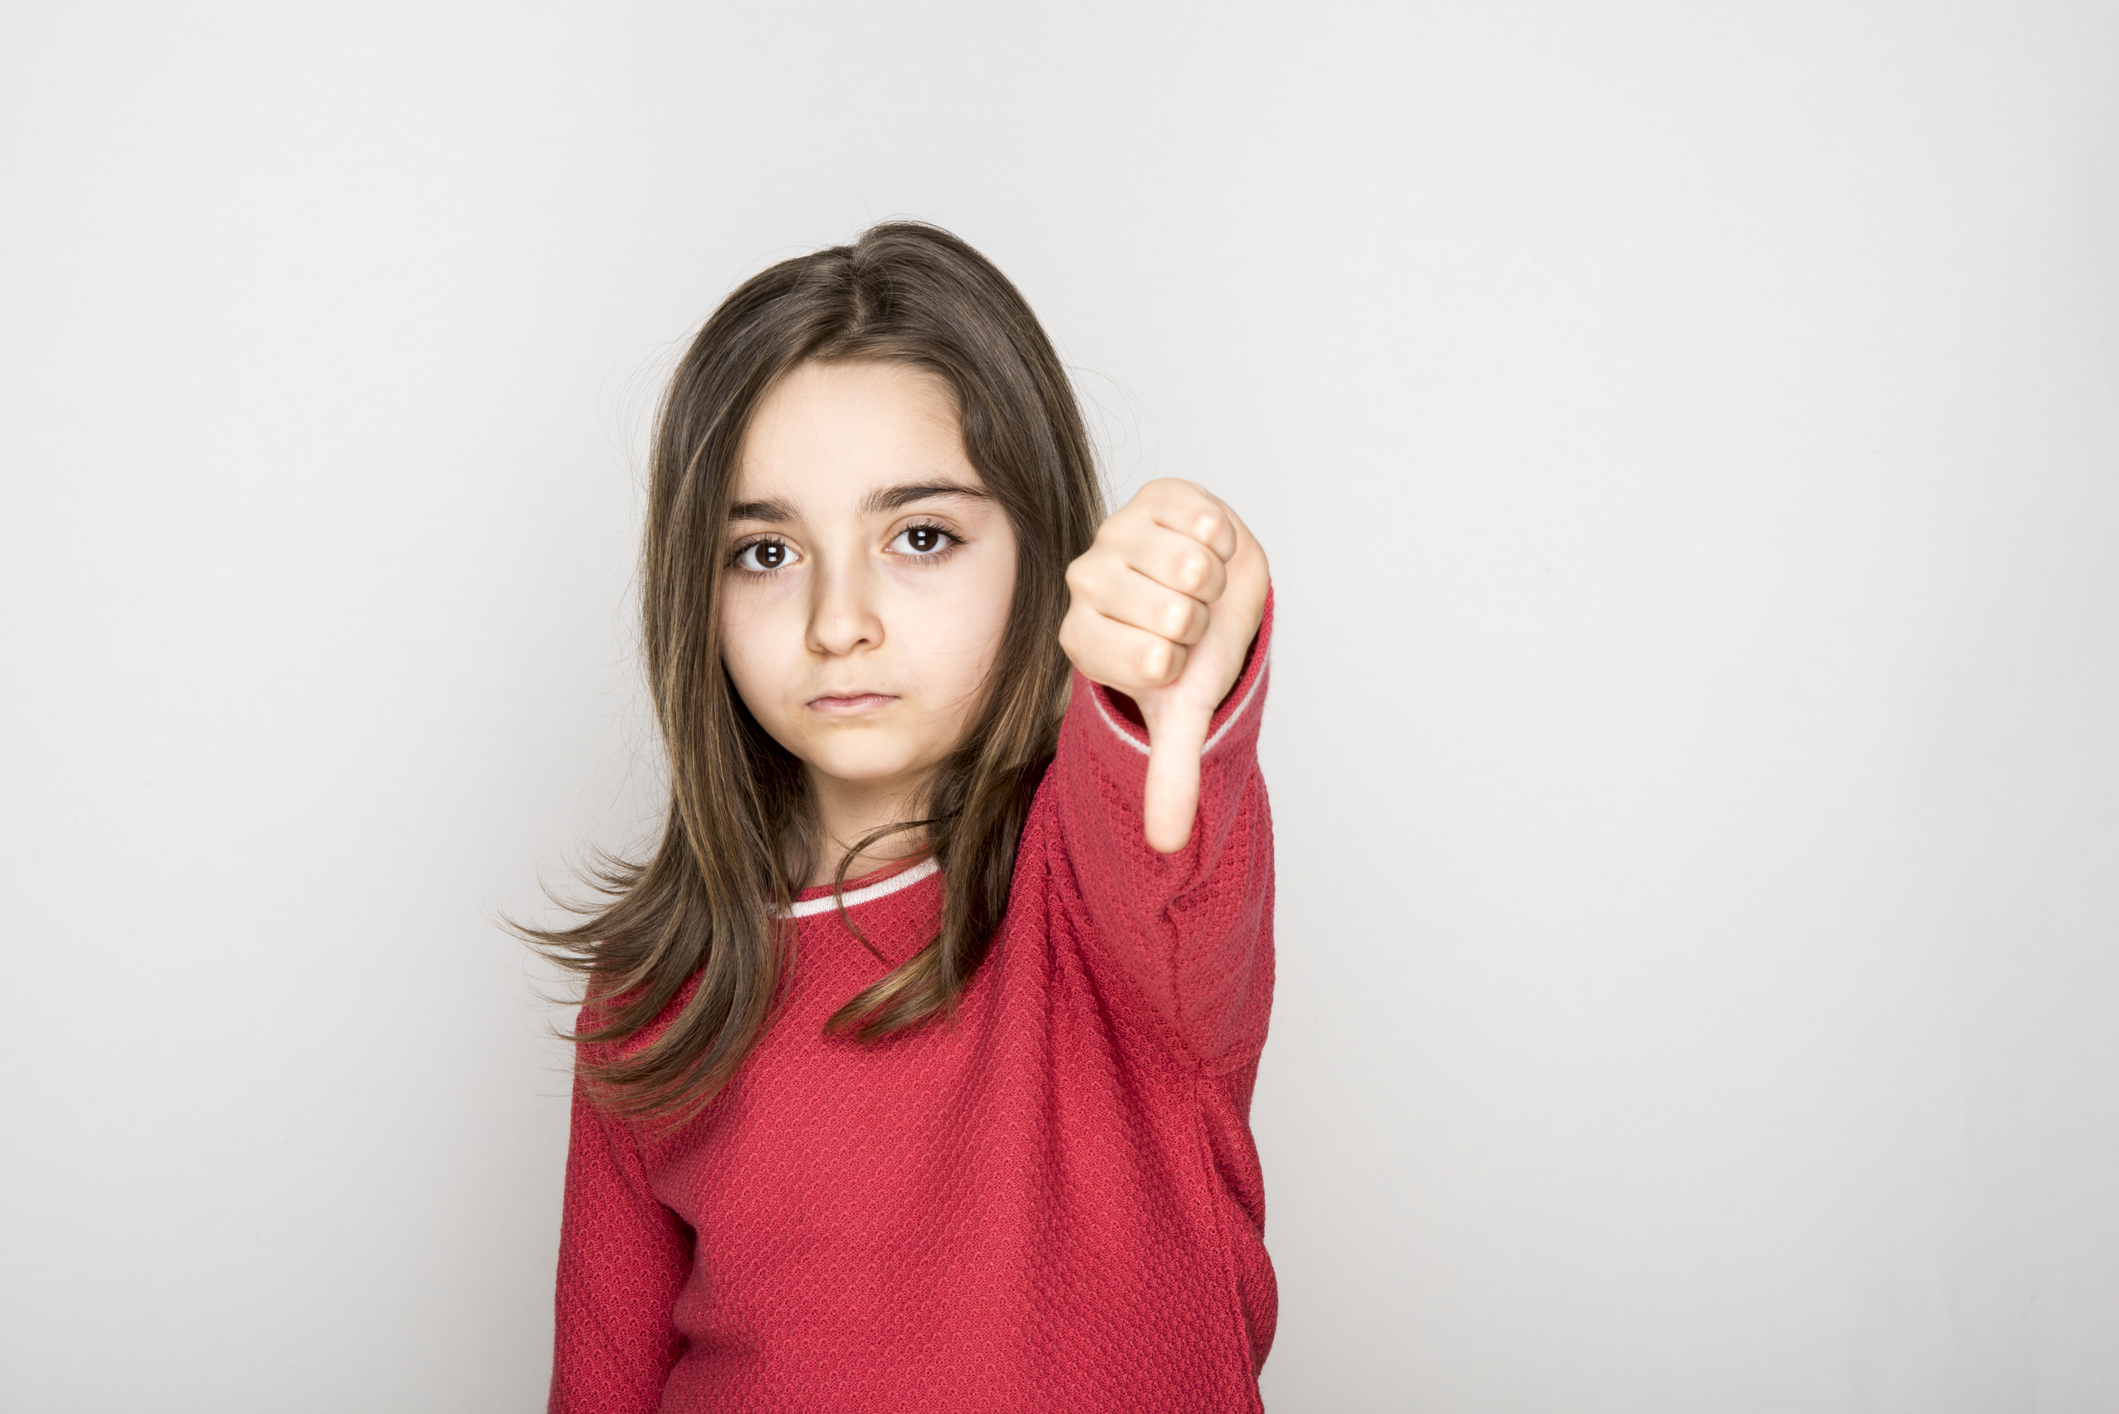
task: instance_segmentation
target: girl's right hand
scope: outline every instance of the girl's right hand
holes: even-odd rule
[[[1070,565],[1066,577],[1073,598],[1060,632],[1061,647],[1086,678],[1134,698],[1148,730],[1151,747],[1143,803],[1146,841],[1162,854],[1181,850],[1190,837],[1198,802],[1199,764],[1210,720],[1239,676],[1265,605],[1269,574],[1263,549],[1230,507],[1198,484],[1174,478],[1147,482],[1125,507],[1104,521],[1091,548]]]

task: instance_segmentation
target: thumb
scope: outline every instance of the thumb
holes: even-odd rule
[[[1150,756],[1145,780],[1143,810],[1147,843],[1161,854],[1175,853],[1186,845],[1193,829],[1199,797],[1201,756],[1206,738],[1208,714],[1174,702],[1147,719],[1150,739]]]

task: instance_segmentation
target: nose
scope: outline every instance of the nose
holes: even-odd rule
[[[834,554],[811,580],[812,596],[807,626],[807,642],[811,651],[830,656],[843,656],[860,650],[878,648],[883,640],[883,626],[871,598],[869,578],[858,558]]]

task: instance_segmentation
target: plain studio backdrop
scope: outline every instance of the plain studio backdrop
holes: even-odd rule
[[[657,816],[659,773],[631,624],[645,434],[661,379],[705,314],[744,275],[902,214],[959,231],[1020,283],[1079,380],[1117,498],[1158,474],[1200,479],[1235,503],[1270,548],[1283,614],[1264,747],[1279,833],[1279,993],[1254,1111],[1283,1307],[1263,1390],[1278,1412],[2111,1411],[2119,1399],[2119,16],[2113,4],[856,5],[11,6],[0,35],[5,864],[8,1017],[0,1197],[0,1405],[11,1411],[531,1410],[544,1390],[569,1082],[550,977],[495,927],[596,843],[634,843]]]

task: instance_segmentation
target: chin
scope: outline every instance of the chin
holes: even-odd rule
[[[861,751],[825,750],[804,758],[807,765],[825,775],[848,782],[879,783],[919,773],[924,767],[917,753]]]

